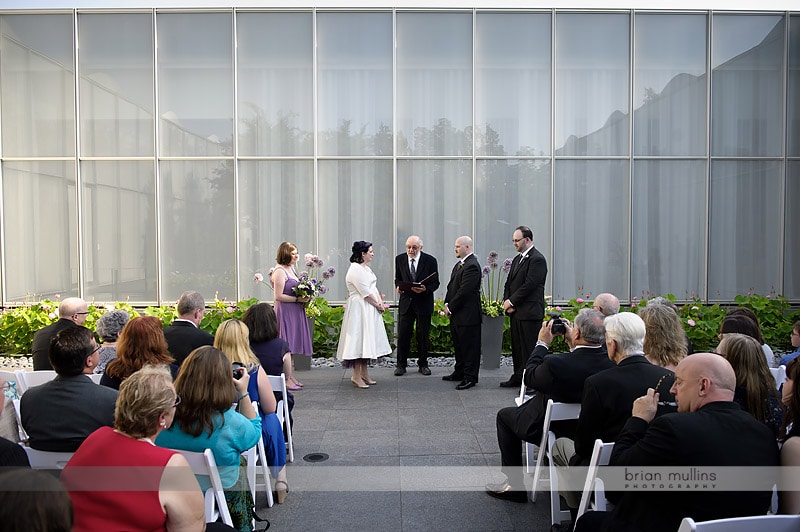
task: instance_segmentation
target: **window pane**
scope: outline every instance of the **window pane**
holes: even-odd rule
[[[792,157],[800,157],[800,16],[791,16],[788,80],[788,111],[787,115],[788,135],[788,155]]]
[[[526,225],[532,229],[534,236],[533,244],[546,258],[551,263],[550,247],[551,243],[551,167],[549,162],[538,160],[481,160],[477,162],[476,197],[476,231],[475,240],[480,243],[483,254],[479,259],[483,263],[489,251],[494,250],[498,252],[501,259],[514,257],[517,253],[512,242],[512,236],[515,228],[520,225]],[[550,294],[550,272],[546,292]]]
[[[648,291],[658,295],[670,292],[679,299],[699,297],[705,293],[703,265],[705,254],[705,222],[706,218],[705,183],[705,161],[637,161],[634,166],[632,206],[632,257],[632,295],[639,296]]]
[[[74,84],[72,15],[5,15],[0,18],[0,77],[3,157],[25,157],[72,156],[75,152]]]
[[[161,156],[212,156],[232,153],[233,109],[232,26],[230,14],[183,14],[160,14],[157,19],[158,37],[158,70]]]
[[[79,295],[78,278],[76,203],[74,167],[72,162],[11,162],[3,164],[3,213],[5,220],[4,242],[6,254],[6,280],[7,300],[14,302],[23,302],[29,297],[53,297],[58,293],[62,298]]]
[[[280,156],[311,155],[313,148],[312,87],[312,19],[310,13],[244,13],[237,14],[238,54],[238,84],[239,150],[241,155],[265,155]]]
[[[471,155],[472,101],[472,14],[436,13],[398,13],[397,18],[397,142],[399,155]]]
[[[370,266],[378,278],[378,288],[389,300],[393,299],[393,279],[394,253],[392,237],[393,211],[391,202],[392,192],[392,161],[364,161],[320,161],[318,182],[319,222],[319,248],[316,252],[327,266],[333,266],[338,273],[329,283],[328,300],[343,301],[347,298],[345,279],[353,242],[357,240],[372,241],[375,254]]]
[[[550,14],[484,13],[477,15],[475,92],[476,98],[476,150],[479,155],[550,155],[551,19]]]
[[[230,163],[218,161],[169,161],[161,163],[160,182],[161,215],[160,220],[162,245],[160,251],[162,274],[162,300],[175,301],[183,291],[190,290],[201,292],[207,301],[212,300],[217,292],[219,298],[235,299],[235,242],[233,198],[233,170]]]
[[[752,290],[765,296],[779,283],[780,215],[780,195],[781,163],[774,161],[713,161],[711,167],[710,242],[709,249],[708,296],[710,300],[731,300],[738,294],[744,294]]]
[[[319,107],[318,132],[319,152],[325,155],[392,155],[392,15],[388,13],[319,13],[317,26],[318,103]]]
[[[81,74],[80,96],[81,100],[81,153],[85,156],[152,156],[154,152],[153,139],[153,52],[152,19],[150,15],[128,14],[118,15],[102,14],[92,14],[79,16],[79,70]]]
[[[634,154],[639,155],[662,155],[667,156],[706,155],[706,15],[654,15],[637,15],[635,27],[634,122]]]
[[[153,162],[82,162],[83,219],[85,292],[88,297],[102,301],[120,301],[125,300],[145,302],[157,300],[157,277],[156,240],[155,185]]]
[[[240,270],[239,274],[240,292],[244,298],[256,297],[262,300],[273,301],[274,293],[267,285],[254,283],[253,276],[256,272],[262,273],[266,279],[269,269],[275,265],[277,248],[282,241],[295,242],[302,257],[306,253],[316,253],[314,235],[316,224],[314,209],[313,163],[309,161],[246,161],[240,163],[239,184],[238,192],[239,200],[238,217],[240,245]]]
[[[551,269],[553,288],[553,298],[558,301],[572,298],[585,293],[596,294],[609,291],[622,299],[628,299],[628,287],[629,247],[627,238],[629,218],[628,161],[572,160],[556,161],[555,167],[553,264],[558,266]]]
[[[475,236],[471,234],[473,225],[472,205],[473,183],[470,161],[452,160],[409,160],[397,162],[397,232],[398,246],[403,245],[408,235],[417,234],[423,238],[426,252],[436,256],[440,267],[441,285],[436,294],[436,298],[443,298],[451,269],[455,261],[454,244],[456,238],[463,235]],[[491,243],[476,241],[474,251],[479,256],[486,254]]]
[[[558,14],[556,18],[556,32],[555,143],[557,155],[628,155],[629,33],[629,17],[625,14]]]
[[[800,299],[800,267],[796,267],[800,262],[800,211],[797,207],[797,198],[800,198],[800,161],[789,161],[788,166],[788,174],[785,201],[786,207],[784,271],[784,285],[783,296],[795,300]]]
[[[712,133],[711,138],[712,156],[779,156],[783,154],[782,128],[783,124],[783,83],[784,31],[783,16],[714,15],[713,19],[712,66]]]

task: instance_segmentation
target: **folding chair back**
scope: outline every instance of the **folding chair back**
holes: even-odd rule
[[[614,444],[613,442],[605,443],[598,438],[595,442],[587,473],[582,495],[577,514],[576,520],[587,511],[593,494],[595,502],[592,510],[605,511],[607,507],[602,479],[598,478],[598,467],[608,465]]]
[[[696,522],[690,518],[684,518],[677,532],[761,532],[765,531],[774,532],[795,532],[800,529],[800,515],[763,515],[723,519],[700,522]]]
[[[32,469],[39,469],[57,471],[63,470],[67,463],[72,457],[74,453],[70,452],[57,452],[43,451],[34,449],[20,442],[20,446],[25,450]]]
[[[283,426],[287,441],[286,445],[287,449],[287,459],[290,463],[294,461],[293,441],[288,404],[288,391],[286,383],[285,374],[282,372],[280,376],[268,375],[269,381],[274,391],[281,391],[283,395],[283,400],[278,402],[277,412],[276,413]]]
[[[248,478],[255,501],[255,493],[257,488],[263,486],[266,495],[268,507],[272,507],[274,504],[270,478],[269,467],[267,462],[265,448],[262,434],[255,447],[242,454],[246,457],[248,464]],[[264,480],[260,483],[257,482],[257,475],[259,470]],[[254,410],[258,412],[258,404],[254,400],[252,403]]]
[[[171,449],[184,456],[196,476],[208,477],[210,482],[210,488],[205,491],[205,514],[206,522],[215,522],[220,516],[225,524],[233,527],[233,524],[224,494],[223,486],[212,449],[207,449],[203,452],[194,452],[177,449]]]
[[[777,368],[769,368],[772,375],[775,380],[776,386],[779,390],[781,386],[782,386],[786,379],[786,365],[782,365]]]
[[[52,380],[56,377],[56,372],[53,370],[40,370],[36,371],[21,371],[17,372],[20,378],[18,383],[21,387],[19,391],[21,395],[30,388],[43,384]]]
[[[535,468],[532,488],[531,501],[535,502],[540,479],[543,461],[546,452],[549,460],[551,524],[558,524],[571,518],[568,510],[561,510],[558,489],[558,481],[552,455],[552,448],[556,438],[555,434],[549,430],[551,423],[555,421],[578,419],[581,407],[581,403],[560,403],[548,398],[543,425],[543,433],[539,448],[539,452]]]

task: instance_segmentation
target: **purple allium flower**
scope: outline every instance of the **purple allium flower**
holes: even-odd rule
[[[511,268],[512,262],[513,262],[511,258],[506,258],[503,263],[503,265],[502,269],[503,273],[509,273]]]
[[[326,294],[328,290],[327,286],[321,285],[319,287],[319,293],[322,294]]]
[[[499,256],[497,252],[493,250],[489,254],[487,260],[488,264],[493,265],[497,263],[498,257]]]
[[[304,272],[306,271],[302,272],[298,275],[299,282],[300,281],[305,281],[309,279],[309,275],[308,272]]]
[[[491,271],[490,266],[487,265],[482,268],[482,277],[486,277],[490,272]]]

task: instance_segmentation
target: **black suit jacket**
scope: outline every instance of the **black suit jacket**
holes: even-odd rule
[[[462,326],[480,325],[481,321],[480,291],[481,277],[481,270],[476,255],[472,254],[464,260],[463,266],[459,267],[459,262],[454,266],[446,291],[445,301],[451,313],[450,320],[451,325]]]
[[[643,419],[630,417],[616,440],[609,465],[636,468],[651,466],[695,466],[708,473],[712,468],[728,466],[775,467],[779,465],[779,451],[772,432],[733,402],[714,402],[706,405],[694,412],[668,414],[655,419],[648,425]],[[766,514],[771,502],[771,490],[757,491],[639,491],[627,491],[614,510],[610,521],[625,522],[633,530],[675,532],[683,517],[692,517],[696,522],[731,517]],[[719,473],[719,483],[725,483],[725,472]],[[748,474],[745,470],[739,470],[739,481]],[[736,481],[728,474],[728,482]]]
[[[52,338],[59,332],[67,328],[78,326],[71,320],[60,318],[55,322],[41,329],[34,334],[31,351],[33,360],[34,370],[53,370],[52,366],[49,360],[49,349]]]
[[[511,269],[506,280],[504,287],[503,299],[509,299],[514,306],[515,311],[509,315],[516,320],[542,321],[544,317],[544,293],[547,274],[547,264],[543,255],[532,246],[524,258],[519,253],[512,262]]]
[[[20,402],[20,414],[23,427],[28,434],[31,447],[38,450],[61,452],[75,452],[85,438],[102,426],[113,426],[117,391],[94,383],[87,374],[68,377],[59,376],[46,383],[29,389],[22,396]]]
[[[420,281],[434,273],[438,274],[426,284],[426,291],[419,294],[409,291],[401,293],[399,299],[399,314],[406,314],[412,306],[418,315],[432,315],[434,306],[434,292],[439,288],[440,284],[438,273],[438,265],[436,259],[432,256],[420,251],[416,267],[416,280]],[[395,287],[401,282],[413,282],[409,266],[409,260],[406,252],[396,256],[395,263]]]
[[[196,327],[192,323],[185,321],[174,321],[171,325],[165,328],[163,332],[167,342],[169,351],[175,360],[175,364],[180,366],[185,358],[196,348],[207,345],[213,345],[214,337],[210,334]]]
[[[614,367],[614,363],[608,358],[605,346],[593,347],[578,347],[572,352],[556,354],[549,354],[546,347],[540,345],[535,347],[527,363],[524,380],[527,388],[536,391],[535,396],[518,408],[523,409],[531,427],[525,440],[538,444],[541,436],[547,400],[552,399],[557,402],[572,403],[580,403],[583,395],[585,381],[589,377],[601,371]],[[551,429],[559,436],[573,437],[576,424],[574,420],[557,422],[551,425]]]
[[[576,454],[570,462],[571,465],[589,465],[594,443],[597,437],[605,442],[615,442],[621,429],[630,417],[634,400],[646,394],[648,388],[653,388],[665,376],[658,389],[661,402],[673,402],[674,398],[669,392],[674,380],[670,371],[652,364],[643,356],[628,356],[616,366],[588,377],[585,382],[580,416],[577,424],[574,441]],[[677,411],[676,406],[659,406],[657,416]]]

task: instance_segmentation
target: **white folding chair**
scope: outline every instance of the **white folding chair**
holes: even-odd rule
[[[786,379],[786,365],[781,365],[776,368],[769,368],[772,375],[775,380],[776,386],[779,390],[781,386],[782,386]]]
[[[581,403],[560,403],[548,398],[543,427],[543,433],[539,448],[539,452],[536,463],[532,488],[531,501],[535,502],[541,474],[543,460],[546,452],[549,459],[550,493],[551,524],[559,524],[563,521],[571,519],[569,510],[561,510],[558,489],[558,481],[552,455],[552,447],[556,439],[555,434],[549,430],[550,424],[555,421],[578,419],[581,407]]]
[[[797,532],[800,528],[800,515],[763,515],[731,518],[699,522],[695,522],[692,518],[684,518],[681,523],[678,532],[762,532],[766,531],[773,532]]]
[[[262,435],[255,447],[243,453],[248,462],[248,479],[250,483],[252,493],[255,501],[255,494],[257,487],[263,486],[266,494],[268,507],[272,507],[274,504],[270,478],[269,467],[267,462],[264,444]],[[257,474],[260,469],[264,481],[261,483],[257,483]],[[259,411],[257,402],[253,400],[252,405],[255,411]]]
[[[592,496],[594,493],[594,502],[592,509],[598,511],[605,511],[608,505],[604,493],[604,485],[602,479],[597,476],[599,466],[603,466],[608,465],[614,444],[613,442],[605,443],[601,439],[596,439],[590,461],[579,507],[576,519],[585,513],[589,507]]]
[[[526,473],[530,475],[533,471],[535,451],[536,451],[536,446],[528,442],[525,442],[526,458]],[[524,380],[525,370],[523,370],[522,382],[520,386],[520,393],[514,400],[517,407],[521,406],[533,397],[532,395],[528,395]]]
[[[525,371],[527,370],[523,370],[522,381],[520,387],[520,391],[519,396],[514,399],[515,404],[519,407],[532,397],[532,395],[527,395],[526,385],[524,381]]]
[[[32,469],[63,470],[67,463],[72,457],[74,453],[70,452],[57,452],[43,451],[34,449],[20,442],[20,446],[25,450]]]
[[[21,395],[30,388],[43,384],[52,380],[56,377],[56,372],[53,370],[40,370],[36,371],[21,371],[17,372],[20,378],[18,383],[21,387],[19,391]]]
[[[281,391],[283,395],[283,400],[279,401],[276,413],[283,426],[284,431],[287,438],[286,449],[287,447],[287,459],[289,463],[294,461],[293,441],[288,402],[288,391],[285,376],[285,372],[278,376],[272,375],[268,375],[269,381],[274,391]]]
[[[206,522],[215,522],[220,516],[225,524],[233,526],[231,517],[224,494],[222,482],[219,475],[219,472],[212,449],[207,449],[203,452],[194,452],[177,449],[171,449],[184,456],[196,476],[208,477],[210,482],[210,486],[205,493],[205,516]]]

